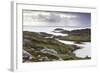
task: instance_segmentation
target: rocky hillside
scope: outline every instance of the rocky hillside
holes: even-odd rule
[[[56,28],[56,29],[52,31],[55,33],[69,34],[66,36],[56,36],[52,34],[44,32],[35,32],[23,31],[23,62],[33,62],[48,61],[63,60],[72,60],[85,59],[89,59],[88,57],[84,58],[76,57],[74,53],[73,52],[74,50],[79,49],[80,49],[80,46],[65,44],[58,41],[58,39],[63,40],[69,40],[74,41],[80,43],[78,42],[90,41],[90,29],[74,30],[70,31],[64,30],[66,29]]]

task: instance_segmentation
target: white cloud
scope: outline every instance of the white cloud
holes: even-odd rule
[[[22,25],[27,25],[42,26],[83,26],[83,22],[80,20],[80,16],[76,14],[70,13],[62,13],[52,12],[38,11],[24,11],[23,14],[24,18],[23,16],[23,22],[24,24]]]
[[[66,14],[60,14],[60,17],[63,18],[70,18],[68,19],[73,18],[77,18],[77,16],[76,15]]]

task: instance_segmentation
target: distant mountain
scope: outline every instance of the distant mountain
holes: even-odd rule
[[[58,33],[68,34],[72,34],[76,33],[77,34],[81,32],[82,33],[90,33],[91,31],[91,29],[90,28],[82,29],[77,29],[69,31],[70,30],[66,30],[62,28],[57,28],[53,30],[53,32]]]
[[[70,31],[60,28],[57,28],[53,30],[53,32],[58,33],[69,34]]]
[[[88,28],[84,29],[79,29],[70,31],[60,28],[56,28],[56,30],[55,28],[53,32],[58,33],[67,34],[69,35],[65,36],[56,36],[53,38],[58,38],[62,40],[68,40],[66,41],[70,40],[69,41],[82,42],[90,42],[91,40],[91,29]],[[58,32],[56,32],[56,31],[57,31]]]
[[[88,34],[86,35],[91,35],[91,29],[87,28],[85,29],[81,29],[69,31],[71,32],[68,34],[75,35],[83,35]]]

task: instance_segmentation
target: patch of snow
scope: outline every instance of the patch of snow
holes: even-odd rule
[[[56,36],[68,36],[68,34],[57,33],[53,32],[49,32],[47,33],[52,34]]]
[[[91,57],[91,44],[89,43],[85,43],[84,47],[73,52],[77,55],[75,56],[82,57],[83,58],[87,56],[90,57]]]
[[[83,42],[83,44],[76,44],[72,41],[67,41],[56,39],[59,41],[65,44],[69,44],[79,46],[83,47],[82,48],[74,51],[73,53],[75,53],[77,57],[83,57],[81,58],[87,57],[85,56],[91,57],[91,43],[89,42]]]
[[[62,43],[67,44],[69,44],[79,46],[85,46],[85,44],[75,44],[75,42],[73,41],[67,41],[56,39],[57,40]]]
[[[67,44],[73,44],[75,43],[71,41],[67,41],[56,39],[57,40],[62,43]]]

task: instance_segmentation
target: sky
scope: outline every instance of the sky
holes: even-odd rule
[[[28,26],[64,26],[68,27],[66,26],[80,27],[90,27],[91,23],[91,14],[90,13],[86,13],[72,12],[62,12],[48,11],[37,11],[27,10],[23,10],[23,25]]]

